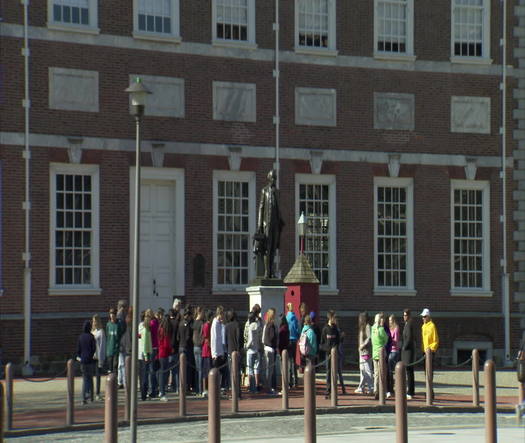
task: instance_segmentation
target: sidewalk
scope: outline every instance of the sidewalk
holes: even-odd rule
[[[65,428],[66,381],[63,377],[52,381],[37,383],[17,378],[14,383],[14,409],[13,430],[5,436],[12,436],[26,434],[38,428],[45,432],[53,432],[52,428]],[[413,400],[408,401],[408,412],[481,412],[481,408],[472,407],[471,371],[439,371],[435,373],[434,386],[436,397],[433,406],[428,407],[425,402],[423,373],[416,373],[416,395]],[[353,412],[358,413],[370,413],[393,412],[395,402],[394,397],[387,399],[385,406],[378,406],[378,402],[370,396],[358,395],[353,392],[358,382],[358,372],[345,372],[345,381],[347,394],[338,396],[338,406],[336,410],[330,407],[330,399],[324,399],[324,374],[317,374],[317,414]],[[138,402],[138,418],[141,423],[160,423],[202,420],[207,419],[207,399],[187,396],[187,417],[179,417],[179,403],[174,394],[168,394],[169,401],[165,403],[155,400]],[[304,406],[302,386],[290,392],[289,410],[282,411],[282,397],[263,394],[249,394],[243,389],[243,398],[239,403],[239,413],[236,417],[248,418],[281,415],[302,415]],[[102,427],[104,418],[104,401],[94,402],[84,406],[80,406],[81,377],[75,379],[75,429],[92,429]],[[497,375],[497,411],[513,414],[518,394],[518,383],[514,371],[499,371]],[[233,417],[231,410],[231,400],[223,399],[221,403],[221,414],[225,417]],[[119,419],[124,420],[124,390],[119,392]],[[483,402],[483,373],[480,372],[480,401]]]

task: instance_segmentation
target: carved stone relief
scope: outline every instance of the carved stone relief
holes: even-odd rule
[[[49,105],[50,109],[70,110],[76,111],[99,112],[99,75],[97,71],[94,71],[49,67]]]
[[[247,122],[256,122],[256,85],[249,83],[217,82],[213,82],[213,116],[214,120],[238,121]]]
[[[295,88],[295,123],[298,125],[334,126],[336,126],[336,89],[308,88]]]
[[[415,98],[414,94],[395,93],[380,93],[374,92],[374,129],[402,130],[415,130],[415,119],[414,115],[415,103]]]
[[[451,97],[451,132],[477,133],[484,134],[490,134],[490,97],[453,96]]]

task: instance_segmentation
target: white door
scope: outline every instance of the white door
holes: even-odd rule
[[[171,307],[173,296],[176,292],[175,240],[175,182],[160,180],[142,180],[141,189],[141,214],[140,237],[140,278],[139,307],[140,311],[149,308],[156,310],[161,307],[167,310]]]

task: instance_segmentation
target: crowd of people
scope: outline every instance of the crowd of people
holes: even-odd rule
[[[326,367],[326,398],[330,395],[331,351],[336,348],[338,356],[337,372],[343,395],[346,391],[342,372],[344,360],[343,344],[346,334],[341,330],[335,311],[328,311],[325,325],[321,330],[315,311],[308,311],[304,303],[300,304],[298,318],[291,303],[286,304],[286,312],[278,316],[275,307],[262,314],[259,304],[253,306],[245,323],[238,322],[236,311],[218,306],[214,311],[191,305],[184,307],[180,299],[175,299],[173,307],[166,312],[160,307],[155,313],[151,308],[141,312],[138,330],[138,357],[141,400],[157,399],[168,402],[167,392],[178,393],[180,353],[186,355],[186,395],[207,396],[207,381],[210,368],[219,368],[221,393],[226,396],[231,387],[232,354],[237,351],[241,354],[238,382],[247,386],[250,393],[266,392],[273,395],[278,394],[277,366],[285,349],[288,353],[290,373],[288,378],[290,389],[299,384],[298,374],[308,362]],[[416,353],[416,335],[415,324],[409,309],[403,311],[404,329],[393,314],[387,317],[382,313],[377,313],[371,326],[366,311],[358,315],[358,345],[360,381],[355,393],[378,395],[380,349],[385,348],[387,375],[387,398],[394,393],[393,373],[396,364],[401,358],[407,366],[407,398],[414,396],[414,381],[413,364]],[[125,360],[131,354],[132,310],[122,299],[115,310],[111,307],[105,329],[99,315],[94,315],[91,321],[86,321],[78,341],[77,358],[80,362],[83,376],[82,403],[100,399],[100,377],[107,372],[116,372],[119,389],[126,387]],[[439,344],[438,334],[427,308],[420,314],[423,319],[422,334],[423,351],[428,348],[435,352]]]

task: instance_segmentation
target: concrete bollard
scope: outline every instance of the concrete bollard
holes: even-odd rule
[[[282,390],[281,388],[282,396],[282,409],[285,410],[289,409],[289,361],[288,350],[284,349],[281,355],[281,368]]]
[[[183,417],[186,416],[186,387],[187,369],[186,364],[187,358],[185,352],[179,354],[179,416]]]
[[[5,427],[7,431],[12,430],[13,428],[13,404],[14,400],[13,381],[13,366],[10,362],[6,364],[5,371],[5,380],[6,394],[5,392],[6,400],[6,416]]]
[[[519,383],[518,390],[518,403],[521,404],[525,401],[525,383]]]
[[[405,393],[406,393],[406,368],[404,362],[397,362],[395,369],[395,385],[396,389],[395,402],[396,426],[396,443],[408,443],[407,422],[407,401]]]
[[[74,422],[74,362],[71,358],[67,362],[67,394],[66,417],[66,426],[73,426]]]
[[[491,360],[487,360],[484,365],[485,381],[485,396],[484,400],[485,416],[485,427],[486,443],[497,443],[496,407],[496,394],[495,371],[495,363]]]
[[[240,357],[238,351],[234,351],[231,357],[232,361],[231,366],[231,381],[232,403],[232,413],[238,413],[239,409],[239,396],[240,390],[239,367],[239,361]]]
[[[386,398],[386,378],[387,374],[386,361],[386,351],[383,346],[380,350],[379,360],[378,364],[379,370],[379,378],[378,385],[379,392],[378,405],[385,405],[386,403],[385,396]]]
[[[337,347],[332,347],[330,356],[331,362],[331,372],[330,376],[331,390],[331,407],[337,408],[337,379],[338,357],[338,352]]]
[[[208,443],[220,443],[221,438],[220,423],[220,410],[219,387],[219,372],[217,368],[213,368],[209,373],[208,380]]]
[[[125,359],[125,396],[124,421],[128,423],[130,422],[131,396],[131,356],[126,356]]]
[[[4,391],[4,387],[3,383],[0,382],[0,443],[3,443],[4,439],[4,422],[5,416],[4,418],[5,412]]]
[[[118,440],[118,415],[117,404],[118,400],[117,387],[117,376],[115,372],[111,372],[107,378],[105,392],[105,416],[104,425],[105,435],[104,439],[105,443],[116,443]]]
[[[304,371],[304,378],[303,376],[304,384],[304,439],[305,443],[316,443],[316,397],[315,374],[315,369],[311,362],[308,362]]]
[[[425,369],[426,391],[426,405],[429,406],[433,405],[433,370],[432,363],[433,365],[432,358],[433,358],[432,351],[428,348],[425,352]]]
[[[472,354],[472,388],[473,386],[472,401],[474,407],[479,407],[480,403],[479,394],[479,352],[477,349],[473,349]]]

